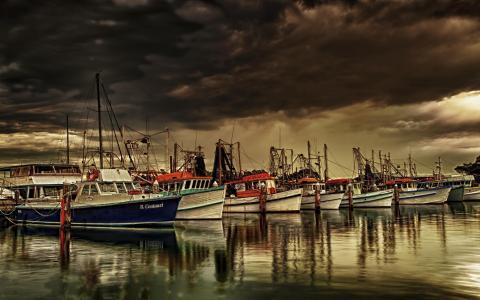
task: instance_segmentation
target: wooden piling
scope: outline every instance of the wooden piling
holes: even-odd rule
[[[320,203],[321,199],[320,192],[319,190],[315,190],[315,211],[320,211]]]
[[[259,206],[260,212],[261,214],[265,214],[266,210],[267,191],[266,187],[261,187],[259,198]]]
[[[399,203],[399,195],[400,191],[398,187],[396,185],[394,188],[394,201],[395,205],[397,205],[398,207]]]
[[[62,229],[66,228],[70,228],[71,224],[71,197],[69,193],[68,192],[68,186],[64,184],[64,188],[61,192],[61,207],[60,222],[60,226]]]
[[[351,184],[349,184],[348,187],[348,197],[349,205],[349,209],[353,209],[353,188]]]

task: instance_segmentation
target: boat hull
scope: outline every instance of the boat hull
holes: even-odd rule
[[[151,227],[172,226],[174,221],[181,196],[170,196],[168,197],[158,197],[135,200],[116,201],[111,203],[85,204],[80,204],[72,203],[71,212],[71,227]],[[16,206],[15,217],[17,224],[43,225],[60,226],[60,210],[58,204],[44,204],[39,203]]]
[[[449,193],[447,198],[447,202],[459,202],[463,201],[464,195],[464,186],[455,186],[457,187],[452,187]]]
[[[480,187],[467,187],[469,188],[465,188],[464,194],[463,201],[480,201]]]
[[[359,194],[352,196],[352,201],[353,207],[362,208],[374,208],[387,207],[391,207],[393,199],[393,190],[381,190],[383,191],[378,191]],[[349,203],[348,196],[349,195],[345,194],[342,200],[341,207],[348,207]]]
[[[399,192],[399,205],[411,205],[438,204],[442,204],[446,202],[451,189],[450,187],[442,188],[429,189],[413,191]]]
[[[220,219],[222,218],[225,195],[225,188],[221,187],[222,188],[217,188],[206,191],[202,191],[183,195],[178,208],[176,218],[178,220],[209,220]]]
[[[334,193],[332,194],[321,194],[320,197],[320,209],[324,210],[327,209],[333,210],[335,209],[339,209],[343,196],[343,193]],[[315,195],[304,195],[303,197],[302,195],[301,209],[304,210],[311,210],[315,209]]]
[[[268,195],[266,201],[265,212],[269,213],[284,212],[299,212],[301,203],[302,193],[302,189],[294,189],[296,190],[291,190]],[[247,197],[243,198],[234,197],[230,198],[225,198],[224,213],[256,213],[260,212],[260,204],[259,197]]]

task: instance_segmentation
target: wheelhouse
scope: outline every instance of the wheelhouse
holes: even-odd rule
[[[17,194],[21,200],[38,199],[58,199],[61,191],[65,183],[71,184],[81,180],[82,176],[79,165],[61,164],[30,164],[28,165],[21,165],[1,168],[0,173],[3,177],[3,181],[9,184],[12,191]]]
[[[228,182],[227,185],[227,196],[248,197],[254,196],[258,196],[263,188],[267,189],[266,190],[267,194],[276,194],[276,188],[275,179],[267,173],[261,173],[257,174],[244,176],[242,179],[236,181]]]
[[[198,177],[188,172],[175,172],[173,173],[160,175],[156,177],[160,190],[168,192],[194,191],[204,190],[209,189],[212,185],[212,178],[210,177],[198,176]]]
[[[351,186],[353,194],[361,194],[362,190],[362,185],[361,183],[352,181],[350,178],[335,178],[337,179],[333,179],[327,180],[326,185],[326,189],[331,192],[347,192],[349,187],[350,186]]]

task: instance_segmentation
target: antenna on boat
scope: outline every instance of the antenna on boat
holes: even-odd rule
[[[327,148],[327,144],[324,144],[324,169],[325,167],[324,172],[324,177],[325,183],[329,178],[328,169],[328,165]]]
[[[67,139],[66,144],[67,142],[66,157],[66,163],[69,164],[70,164],[70,152],[69,135],[69,116],[67,113],[66,118],[66,129]]]
[[[233,122],[231,137],[230,144],[233,144],[233,139],[235,130],[236,120],[234,120],[234,124]]]
[[[96,77],[97,98],[98,118],[99,141],[99,147],[100,165],[100,169],[103,169],[103,144],[102,131],[101,114],[101,110],[100,89],[100,73],[96,73],[95,77]]]

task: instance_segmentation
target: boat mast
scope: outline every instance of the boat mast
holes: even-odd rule
[[[307,142],[308,160],[308,164],[309,174],[310,178],[312,176],[312,172],[311,157],[311,147],[309,139]]]
[[[240,150],[241,150],[240,146],[240,142],[237,142],[238,156],[239,172],[240,175],[242,172],[241,157],[241,155]]]
[[[411,153],[409,153],[408,160],[409,172],[409,176],[412,177],[413,177],[413,173],[412,166],[413,168],[412,162],[412,158]]]
[[[324,144],[324,163],[325,167],[324,172],[324,179],[326,183],[329,178],[328,175],[328,165],[327,148],[327,144]]]
[[[103,169],[103,145],[102,132],[101,113],[101,109],[100,90],[100,74],[96,72],[96,77],[97,97],[98,116],[98,120],[99,140],[99,147],[100,165],[100,169]]]
[[[70,164],[70,152],[69,135],[69,116],[67,113],[66,117],[67,137],[67,141],[66,158],[66,163],[69,164]]]

